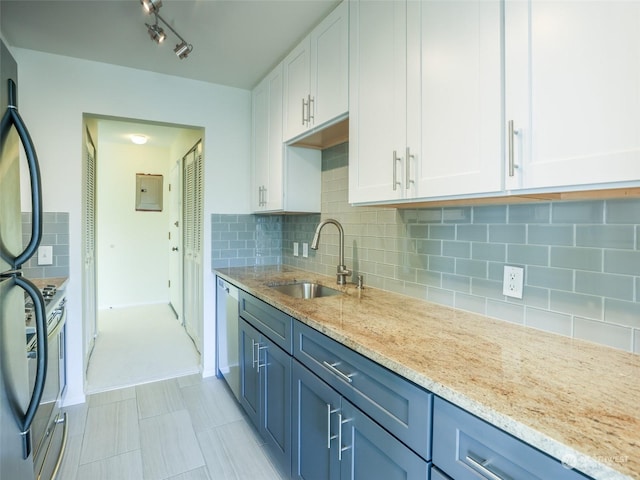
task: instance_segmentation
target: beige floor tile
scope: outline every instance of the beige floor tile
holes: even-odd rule
[[[131,452],[126,453],[83,465],[78,468],[78,480],[82,479],[91,480],[143,480],[141,453],[139,449]]]
[[[142,451],[144,480],[160,480],[196,469],[205,465],[205,462],[198,444],[188,411],[182,410],[139,420]]]
[[[88,409],[88,403],[84,403],[65,407],[62,410],[68,414],[68,436],[81,435],[85,432],[86,420]]]
[[[214,429],[226,453],[229,457],[235,471],[238,479],[269,480],[283,480],[271,463],[262,448],[256,432],[245,420],[223,425]]]
[[[128,387],[126,388],[117,389],[89,395],[88,402],[89,407],[99,406],[130,399],[136,399],[136,392],[135,387]]]
[[[183,388],[182,392],[185,404],[191,416],[195,430],[199,431],[236,421],[244,418],[241,408],[224,383],[224,380],[213,378],[202,379],[201,384]]]
[[[184,409],[185,407],[180,389],[176,379],[162,381],[140,385],[135,387],[138,404],[138,410],[139,418],[143,419]]]
[[[202,451],[209,471],[213,479],[218,480],[238,480],[238,476],[231,460],[224,448],[222,439],[216,432],[216,428],[210,428],[210,429],[199,431],[196,433],[199,444]]]
[[[130,399],[119,402],[89,408],[87,415],[87,421],[80,458],[80,465],[85,464],[134,450],[140,449],[140,439],[136,400]]]
[[[171,477],[166,480],[218,480],[218,477],[210,477],[207,471],[206,467],[200,467],[200,468],[175,476]]]
[[[189,387],[187,386],[197,385],[203,381],[201,374],[197,374],[189,375],[182,376],[177,378],[178,383],[180,388]]]

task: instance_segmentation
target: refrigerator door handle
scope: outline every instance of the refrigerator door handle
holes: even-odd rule
[[[32,282],[22,277],[19,273],[14,273],[14,279],[15,283],[27,292],[33,301],[35,318],[37,357],[35,383],[29,404],[25,413],[16,415],[23,440],[23,450],[25,459],[30,455],[31,443],[29,440],[29,431],[42,397],[44,389],[47,370],[48,348],[45,313],[44,300],[40,291]]]
[[[4,139],[12,125],[15,127],[25,152],[30,173],[31,198],[32,210],[32,231],[30,240],[22,253],[18,255],[15,259],[9,260],[12,264],[12,268],[17,269],[31,257],[35,254],[41,240],[42,234],[42,205],[41,178],[37,156],[32,140],[26,126],[17,109],[17,88],[15,83],[12,79],[8,79],[8,106],[0,124],[0,138]]]

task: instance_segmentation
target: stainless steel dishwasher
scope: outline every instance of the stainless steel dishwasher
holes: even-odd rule
[[[217,338],[218,375],[223,377],[231,389],[235,397],[239,400],[240,396],[240,380],[238,318],[239,311],[238,306],[238,289],[233,285],[227,282],[221,278],[217,277],[216,300]]]

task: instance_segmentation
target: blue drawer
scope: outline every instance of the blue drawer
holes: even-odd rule
[[[300,322],[294,321],[294,356],[302,363],[402,442],[428,462],[431,457],[431,438],[432,394],[411,383],[407,380]]]
[[[589,478],[576,471],[564,467],[560,462],[488,423],[438,397],[435,397],[433,419],[433,464],[456,480],[496,478],[508,478],[522,480],[585,480]]]
[[[293,340],[292,327],[293,319],[281,311],[259,299],[241,290],[239,292],[239,315],[286,352],[292,355],[292,344]]]

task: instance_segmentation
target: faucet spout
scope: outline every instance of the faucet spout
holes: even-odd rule
[[[321,230],[328,224],[332,224],[337,227],[339,235],[339,263],[337,267],[337,284],[342,285],[346,285],[346,277],[351,275],[351,273],[346,267],[344,263],[344,231],[342,226],[336,219],[326,219],[317,226],[310,248],[317,251],[319,243]]]

